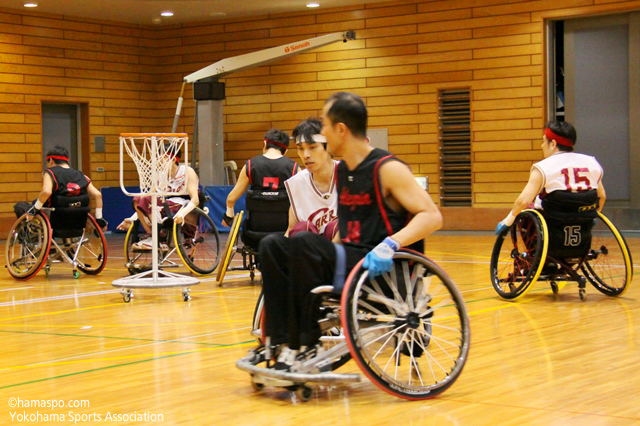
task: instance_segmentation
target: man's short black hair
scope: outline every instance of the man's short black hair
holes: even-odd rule
[[[330,97],[326,102],[332,104],[327,112],[327,117],[331,120],[332,124],[343,123],[349,128],[354,137],[361,138],[366,138],[367,123],[368,119],[367,110],[362,98],[354,94],[346,92],[337,92]]]
[[[569,122],[550,121],[545,124],[544,129],[548,128],[555,134],[564,138],[568,139],[572,142],[572,146],[568,146],[557,144],[558,150],[563,151],[570,152],[574,151],[574,147],[576,143],[577,139],[577,133],[574,127]]]
[[[264,138],[266,142],[266,149],[272,148],[279,149],[283,156],[288,148],[289,142],[289,135],[285,132],[278,129],[272,128],[265,134]]]
[[[51,149],[47,152],[46,157],[53,156],[71,158],[69,157],[69,153],[68,151],[64,146],[56,145]],[[69,162],[64,160],[54,158],[53,160],[56,165],[69,164]]]
[[[320,134],[322,129],[322,122],[320,118],[316,117],[312,117],[299,123],[294,129],[292,133],[292,137],[296,140],[300,137],[302,138],[304,142],[310,143],[313,139],[313,135]],[[322,144],[326,150],[326,143],[322,143]]]

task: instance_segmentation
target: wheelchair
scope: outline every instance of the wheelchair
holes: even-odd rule
[[[450,387],[460,375],[468,357],[470,341],[469,319],[463,299],[455,284],[439,266],[418,252],[403,249],[394,254],[394,268],[388,273],[374,279],[369,279],[367,270],[362,267],[363,259],[352,269],[342,288],[322,286],[312,290],[314,301],[309,306],[322,334],[320,341],[325,350],[293,367],[291,371],[280,371],[269,368],[273,357],[262,333],[263,315],[263,296],[258,300],[254,314],[252,335],[262,344],[236,363],[238,368],[250,374],[254,389],[258,391],[267,386],[283,387],[294,392],[301,401],[309,401],[314,391],[307,383],[344,383],[361,381],[359,374],[339,374],[334,371],[353,359],[358,367],[377,387],[394,396],[410,400],[421,400],[435,397]]]
[[[288,215],[290,203],[286,190],[264,190],[260,191],[248,190],[246,194],[246,217],[243,225],[242,220],[245,215],[244,211],[235,214],[230,230],[229,237],[223,250],[224,260],[217,274],[217,282],[222,283],[227,270],[248,270],[253,283],[255,276],[255,272],[259,267],[257,256],[259,242],[266,236],[273,233],[284,234],[288,227]],[[236,252],[242,255],[243,267],[228,268]],[[238,235],[243,243],[242,247],[238,243]],[[242,232],[239,231],[242,224]]]
[[[186,217],[182,224],[178,224],[173,221],[173,216],[167,204],[164,205],[164,221],[158,225],[160,229],[159,236],[158,265],[162,269],[178,268],[180,260],[192,273],[199,275],[211,274],[218,265],[220,259],[219,244],[219,234],[216,226],[208,214],[208,208],[204,205],[209,198],[199,193],[200,197],[199,206],[193,209]],[[132,224],[127,232],[124,245],[126,266],[131,276],[152,269],[152,251],[134,248],[134,244],[140,240],[140,220],[138,219]]]
[[[514,224],[499,235],[493,249],[490,266],[492,286],[501,297],[508,300],[517,300],[526,294],[537,281],[548,281],[554,294],[568,282],[577,282],[580,300],[586,300],[586,281],[590,283],[599,291],[608,296],[619,296],[625,292],[632,280],[633,266],[631,254],[624,238],[610,220],[596,210],[597,198],[584,203],[576,203],[566,198],[569,194],[562,194],[542,203],[544,211],[525,210],[516,217]]]
[[[10,274],[16,279],[27,280],[33,277],[43,268],[48,277],[53,262],[66,262],[72,265],[74,278],[79,278],[81,272],[90,275],[97,275],[104,269],[107,259],[107,244],[103,233],[90,211],[88,194],[70,197],[58,197],[58,202],[54,201],[53,205],[66,205],[66,207],[44,208],[30,219],[24,214],[14,224],[9,232],[5,249],[6,266]]]

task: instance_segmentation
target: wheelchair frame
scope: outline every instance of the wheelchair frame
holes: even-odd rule
[[[351,270],[340,295],[333,293],[333,285],[314,288],[313,293],[327,296],[322,305],[328,313],[320,327],[325,334],[320,339],[323,345],[330,344],[334,346],[314,357],[301,362],[290,371],[278,371],[270,368],[271,356],[269,345],[262,345],[237,362],[235,366],[251,375],[254,389],[261,390],[265,385],[283,387],[296,392],[301,401],[308,401],[314,392],[306,383],[346,383],[360,381],[359,374],[340,374],[332,372],[352,358],[365,375],[377,386],[391,395],[410,400],[421,400],[434,397],[448,389],[460,375],[467,360],[470,342],[469,320],[462,296],[453,282],[441,268],[420,253],[402,249],[394,255],[395,266],[391,272],[371,281],[361,261]],[[343,327],[340,336],[325,332],[336,325]],[[262,324],[261,315],[255,311],[253,325]],[[254,329],[253,334],[261,340],[262,332]],[[263,305],[259,299],[256,308],[260,310]],[[428,375],[433,377],[432,383],[428,383]],[[403,356],[408,363],[400,363]]]
[[[239,246],[238,242],[240,238],[240,233],[239,231],[242,224],[242,220],[244,215],[244,211],[234,214],[234,219],[230,228],[229,237],[225,246],[225,259],[221,267],[218,271],[217,280],[219,284],[223,282],[227,270],[235,271],[236,270],[249,270],[251,282],[253,282],[255,277],[255,272],[258,268],[256,259],[257,251],[247,245]],[[241,267],[229,267],[231,261],[236,253],[242,254],[243,266]]]
[[[568,281],[578,282],[580,300],[586,300],[586,282],[588,281],[598,290],[607,296],[619,296],[625,292],[632,280],[633,274],[633,265],[631,254],[624,238],[610,220],[598,211],[597,218],[611,234],[607,243],[603,242],[594,249],[594,236],[591,230],[591,245],[587,253],[579,258],[568,257],[564,258],[555,258],[548,254],[549,246],[549,232],[546,221],[539,211],[528,209],[519,214],[511,227],[505,230],[498,236],[493,249],[490,267],[492,284],[497,293],[506,300],[518,300],[526,294],[537,281],[548,281],[554,294]],[[605,264],[610,258],[619,261],[622,265],[609,265],[610,269],[624,267],[622,283],[612,285],[604,280],[617,278],[606,271],[604,267],[598,267],[601,261]],[[513,247],[508,254],[502,247],[509,235]],[[500,268],[498,264],[511,264],[508,268]],[[506,277],[501,277],[502,272],[507,272]],[[611,237],[616,241],[613,245],[610,241]]]
[[[71,264],[73,269],[73,277],[77,279],[80,275],[80,271],[89,275],[98,275],[106,265],[108,254],[106,240],[102,231],[93,216],[89,214],[82,235],[78,237],[60,238],[64,240],[71,240],[58,243],[53,235],[53,231],[49,218],[45,213],[56,209],[44,207],[42,211],[35,214],[32,219],[27,219],[28,214],[24,214],[15,222],[10,231],[6,243],[5,256],[7,268],[14,279],[27,280],[33,277],[44,267],[46,276],[48,276],[53,262],[57,260]],[[10,265],[16,264],[17,260],[11,260],[10,256],[14,245],[19,238],[31,238],[27,236],[19,236],[22,230],[17,228],[37,222],[41,230],[42,239],[35,244],[42,244],[40,255],[35,260],[39,262],[35,269],[29,268],[25,274],[16,274]],[[95,250],[88,249],[86,244],[89,240],[87,233],[88,225],[93,228],[92,232],[99,238],[102,246],[102,253],[94,253]],[[91,268],[89,264],[83,263],[79,255],[85,250],[95,255],[100,264],[95,268]],[[29,249],[27,244],[21,244],[21,259],[28,255],[27,251],[33,255],[34,250]],[[56,251],[51,254],[52,246]],[[68,255],[71,250],[73,255]]]
[[[172,219],[172,226],[168,229],[171,234],[167,236],[166,241],[168,250],[159,250],[159,256],[158,263],[161,268],[176,268],[180,266],[169,258],[176,252],[185,266],[193,273],[197,275],[204,275],[213,273],[220,261],[219,234],[214,222],[208,215],[208,208],[202,209],[196,207],[190,214],[197,214],[201,217],[205,218],[211,228],[216,244],[216,257],[213,265],[206,268],[195,264],[191,259],[189,255],[189,251],[185,245],[184,236],[182,232],[182,224],[177,224]],[[131,275],[146,271],[151,270],[151,259],[148,263],[136,264],[135,262],[147,255],[151,256],[151,251],[143,250],[136,250],[132,248],[134,235],[139,225],[139,220],[136,220],[130,227],[126,235],[124,244],[125,264]]]

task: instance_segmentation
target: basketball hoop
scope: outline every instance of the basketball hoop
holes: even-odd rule
[[[152,202],[152,269],[132,276],[118,279],[112,282],[113,286],[122,288],[121,292],[125,302],[129,302],[133,295],[132,289],[139,288],[154,288],[183,287],[183,297],[185,301],[190,300],[190,286],[199,284],[200,281],[196,278],[170,272],[159,269],[158,260],[158,238],[157,219],[158,215],[157,197],[184,195],[187,187],[186,172],[184,185],[179,188],[171,187],[172,166],[182,151],[184,157],[178,158],[178,162],[183,161],[186,167],[188,163],[188,136],[184,133],[122,133],[120,137],[120,185],[123,192],[129,196],[152,196]],[[138,172],[140,189],[138,193],[131,193],[126,190],[124,182],[124,152],[132,159]]]

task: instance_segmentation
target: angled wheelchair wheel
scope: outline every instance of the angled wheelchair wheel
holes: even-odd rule
[[[525,295],[537,280],[543,268],[548,248],[548,233],[546,223],[541,214],[534,210],[526,210],[517,215],[513,225],[498,236],[493,249],[490,265],[491,281],[496,292],[504,299],[515,300]]]
[[[212,219],[202,209],[196,208],[187,215],[183,224],[178,224],[174,222],[173,227],[174,243],[177,248],[178,253],[183,262],[192,273],[199,274],[211,274],[218,265],[220,258],[220,248],[218,231]]]
[[[618,296],[625,292],[632,280],[633,272],[633,264],[630,251],[624,238],[613,224],[603,214],[599,213],[592,231],[591,249],[581,268],[588,281],[598,290],[607,296]]]
[[[125,239],[124,248],[126,266],[130,274],[132,275],[147,271],[152,269],[152,252],[147,250],[146,251],[133,249],[133,245],[140,240],[139,230],[140,222],[137,220],[132,224],[127,232]]]
[[[84,232],[78,253],[76,259],[78,263],[78,269],[86,274],[93,275],[99,274],[105,267],[107,259],[107,244],[103,233],[93,216],[88,215]]]
[[[15,222],[8,235],[6,243],[5,256],[7,269],[14,278],[26,280],[34,276],[45,264],[51,248],[52,230],[48,218],[41,213],[37,213],[31,220],[28,220],[26,214],[22,216]]]
[[[383,390],[398,397],[414,400],[432,398],[449,388],[459,376],[467,360],[470,342],[469,320],[463,299],[456,286],[442,269],[423,255],[410,251],[399,251],[394,256],[394,270],[373,280],[369,279],[368,274],[362,267],[363,260],[352,270],[344,286],[341,302],[341,319],[350,353],[360,368],[371,381]]]
[[[235,214],[223,252],[223,258],[217,273],[216,281],[221,284],[223,280],[236,248],[239,231],[244,213],[244,211]]]

